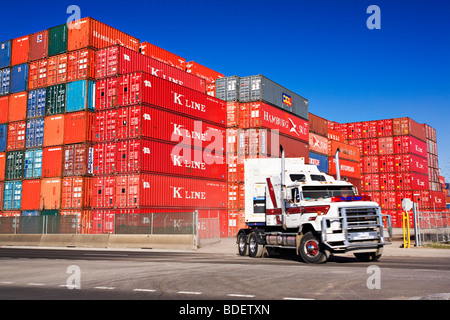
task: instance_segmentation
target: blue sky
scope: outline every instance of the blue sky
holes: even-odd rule
[[[65,13],[68,6],[74,4],[80,7],[82,17],[91,16],[144,41],[148,41],[190,60],[194,60],[227,75],[246,75],[262,74],[309,99],[311,112],[330,120],[341,122],[363,121],[408,116],[420,123],[427,123],[437,129],[438,137],[439,164],[448,182],[450,177],[450,3],[446,0],[353,0],[205,1],[138,1],[134,0],[120,1],[59,1],[41,0],[2,3],[0,39],[10,39],[65,23],[70,14]],[[366,11],[370,5],[378,5],[381,10],[381,30],[369,30],[365,23],[370,16]]]

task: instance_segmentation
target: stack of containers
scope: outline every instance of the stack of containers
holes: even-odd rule
[[[143,214],[163,212],[177,212],[184,213],[199,210],[200,217],[220,216],[222,234],[226,235],[227,226],[226,211],[226,165],[224,156],[226,103],[206,95],[204,80],[170,65],[123,47],[112,46],[97,51],[95,134],[93,196],[94,233],[113,233],[113,217],[115,213],[126,214],[133,218]],[[148,226],[149,220],[136,218],[136,224],[142,227]]]
[[[343,134],[337,131],[330,129],[328,124],[328,120],[310,113],[309,118],[310,131],[309,138],[309,163],[318,166],[319,170],[336,177],[336,166],[335,155],[338,147],[340,151],[339,155],[340,159],[340,169],[341,179],[351,182],[357,189],[359,193],[362,191],[361,186],[360,153],[358,148],[348,144]]]
[[[203,79],[206,81],[206,93],[211,96],[215,97],[216,79],[224,78],[224,75],[218,72],[196,62],[191,61],[186,63],[186,72],[190,73]]]
[[[229,235],[233,237],[240,228],[245,227],[245,192],[244,159],[249,158],[279,157],[280,144],[284,148],[286,157],[303,157],[307,164],[309,157],[308,142],[309,138],[308,109],[308,101],[302,97],[272,81],[260,75],[249,77],[239,77],[235,76],[216,79],[216,97],[223,100],[227,101],[227,140]]]
[[[334,122],[330,123],[331,128],[344,133],[350,144],[359,148],[362,155],[361,159],[362,181],[364,193],[371,196],[374,201],[379,202],[384,214],[389,214],[395,227],[401,227],[401,220],[403,213],[401,199],[410,198],[419,204],[419,210],[427,210],[431,208],[442,209],[441,206],[436,207],[436,202],[441,195],[442,191],[432,190],[430,185],[432,169],[429,164],[429,159],[433,157],[427,151],[427,141],[433,139],[431,126],[428,130],[430,132],[427,139],[426,125],[420,124],[409,118],[385,119],[381,120],[341,124]],[[437,160],[437,150],[435,150],[436,156]],[[439,179],[437,174],[435,179]],[[411,217],[410,224],[413,223]]]

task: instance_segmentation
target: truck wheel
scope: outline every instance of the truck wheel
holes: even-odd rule
[[[254,232],[252,232],[249,237],[249,255],[250,257],[257,258],[262,257],[263,253],[264,246],[262,244],[258,243],[258,235]]]
[[[240,232],[242,233],[239,233],[237,238],[238,242],[238,252],[240,256],[246,256],[247,254],[247,236],[244,232]]]
[[[327,261],[328,254],[323,250],[322,245],[320,241],[313,232],[310,231],[303,235],[300,241],[299,254],[303,261],[307,263],[319,264]]]

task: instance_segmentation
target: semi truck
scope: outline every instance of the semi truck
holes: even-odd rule
[[[336,178],[318,170],[316,165],[305,164],[304,158],[285,158],[283,148],[280,146],[281,158],[246,159],[244,164],[245,176],[245,218],[246,228],[238,230],[236,242],[239,255],[256,258],[266,256],[278,249],[287,249],[294,250],[297,256],[307,263],[325,263],[332,254],[352,252],[356,258],[362,261],[376,261],[381,257],[384,245],[391,243],[392,231],[390,216],[382,214],[380,206],[368,196],[358,194],[357,190],[351,183],[340,177],[339,156],[339,148],[336,154]]]

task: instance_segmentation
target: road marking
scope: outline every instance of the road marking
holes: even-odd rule
[[[28,285],[33,286],[43,286],[46,284],[42,283],[28,283]]]
[[[5,282],[0,282],[0,284],[13,284],[13,282],[3,281]]]
[[[233,297],[237,297],[252,298],[256,296],[252,295],[238,294],[229,294],[227,296]]]
[[[105,290],[113,290],[116,288],[114,287],[109,287],[101,286],[97,286],[99,287],[94,287],[94,289]]]
[[[316,300],[314,299],[306,298],[302,298],[288,297],[284,297],[283,300]]]
[[[185,291],[181,291],[177,293],[180,294],[186,294],[199,295],[203,293],[201,292],[195,292]]]
[[[135,289],[132,291],[139,292],[156,292],[156,290],[150,289]]]

